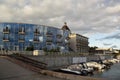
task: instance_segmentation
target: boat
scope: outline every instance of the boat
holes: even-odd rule
[[[80,75],[82,74],[81,71],[68,69],[62,68],[64,69],[59,69],[63,72],[70,73]]]

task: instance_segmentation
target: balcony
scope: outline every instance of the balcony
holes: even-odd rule
[[[78,44],[75,46],[80,47],[81,47],[82,44]]]
[[[59,43],[62,44],[62,41],[58,41],[55,43]]]
[[[82,46],[79,45],[75,47],[79,48]]]
[[[52,42],[53,38],[51,37],[46,37],[46,40],[51,40]]]
[[[60,34],[55,35],[58,37],[56,38],[61,38],[63,36]]]
[[[9,42],[9,39],[7,38],[3,38],[4,43],[5,42]]]
[[[57,42],[62,42],[62,39],[57,39]]]
[[[34,35],[40,35],[40,32],[34,32]]]
[[[59,46],[63,45],[61,43],[57,43],[58,47]]]
[[[46,42],[52,42],[52,40],[46,40]]]
[[[24,27],[20,27],[19,30],[19,32],[18,33],[22,35],[26,34],[25,33],[25,28]]]
[[[47,32],[46,35],[48,37],[50,37],[54,35],[50,32]]]
[[[11,31],[7,28],[5,29],[3,29],[3,33],[5,34],[9,34],[10,32]]]
[[[33,40],[34,43],[39,43],[40,42],[39,39],[35,38]]]
[[[19,34],[24,35],[25,33],[26,32],[21,30],[20,29]]]
[[[52,38],[48,38],[47,37],[46,42],[52,43],[53,41],[53,39]]]
[[[35,29],[34,34],[35,35],[40,35],[40,31],[37,30],[39,29]]]
[[[25,39],[19,39],[18,42],[25,42]]]
[[[46,42],[46,45],[51,45],[53,43],[49,42]]]

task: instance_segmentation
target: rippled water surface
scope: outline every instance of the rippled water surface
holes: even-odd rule
[[[107,78],[109,80],[120,80],[120,63],[117,63],[113,65],[112,64],[111,69],[103,71],[104,72],[97,72],[91,77],[103,78]]]

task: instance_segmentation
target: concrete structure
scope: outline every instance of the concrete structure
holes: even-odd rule
[[[86,53],[88,53],[88,48],[89,50],[88,43],[89,45],[88,40],[88,38],[84,36],[78,34],[72,33],[68,36],[70,37],[69,41],[70,45],[69,44],[70,48],[71,49],[75,52]]]
[[[110,59],[114,56],[110,55],[95,55],[87,56],[73,55],[75,56],[71,55],[57,55],[59,56],[55,55],[57,56],[54,55],[52,56],[26,56],[28,57],[35,60],[46,63],[47,64],[47,68],[51,68],[49,69],[53,68],[52,69],[61,67],[62,66],[70,65],[73,64],[78,63],[85,62],[93,60],[99,60]]]
[[[101,55],[106,54],[112,54],[113,53],[118,54],[119,52],[119,50],[118,49],[108,48],[100,48],[96,47],[93,47],[89,48],[89,53],[93,55],[94,53],[96,55],[103,54]]]
[[[109,54],[113,53],[113,50],[109,48],[97,48],[95,52],[97,53],[95,54]]]
[[[119,50],[111,48],[97,48],[93,50],[90,50],[90,53],[93,54],[108,54],[117,53],[115,54],[119,53]]]

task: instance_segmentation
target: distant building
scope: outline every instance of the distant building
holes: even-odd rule
[[[109,48],[96,48],[96,51],[95,49],[96,54],[109,54],[113,53],[113,50]]]
[[[79,34],[73,33],[72,33],[68,36],[70,37],[69,41],[70,45],[69,44],[70,49],[74,51],[74,52],[87,53],[88,53],[88,48],[89,50],[88,43],[89,45],[88,38]]]
[[[119,51],[115,49],[111,48],[96,48],[95,50],[91,50],[91,52],[89,53],[94,54],[110,54],[115,53],[119,53]]]

